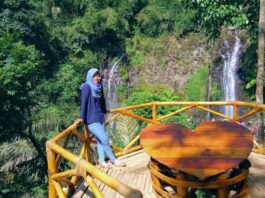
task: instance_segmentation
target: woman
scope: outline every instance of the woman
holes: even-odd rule
[[[99,157],[98,161],[101,166],[106,167],[109,165],[105,161],[105,156],[104,151],[112,163],[117,166],[126,166],[115,157],[110,146],[108,136],[105,130],[104,123],[104,114],[107,112],[106,107],[105,99],[103,93],[103,87],[101,83],[101,77],[99,71],[95,68],[91,68],[87,73],[86,82],[81,85],[81,107],[80,118],[76,121],[83,122],[88,125],[89,131],[96,136],[97,144],[97,148]]]

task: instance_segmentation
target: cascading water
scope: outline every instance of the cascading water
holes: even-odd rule
[[[241,51],[242,42],[241,42],[240,38],[236,36],[235,41],[234,43],[229,43],[229,41],[225,40],[224,45],[224,51],[221,55],[223,59],[224,63],[223,71],[222,76],[222,88],[223,100],[226,101],[234,101],[238,100],[239,90],[239,79],[237,73],[239,66]],[[224,109],[224,114],[228,116],[232,116],[233,114],[233,108],[230,106],[225,106]]]
[[[125,54],[123,54],[113,65],[109,72],[109,77],[107,83],[107,103],[108,109],[116,108],[118,105],[117,87],[117,83],[116,79],[117,75],[116,76],[117,71],[120,61],[124,58]]]
[[[108,74],[107,89],[107,107],[108,109],[112,109],[118,107],[118,103],[117,88],[117,72],[119,64],[122,60],[124,58],[125,54],[123,54],[113,65],[110,70]],[[114,121],[109,124],[111,130],[114,128]],[[113,116],[109,114],[108,116],[108,120],[109,119]],[[112,131],[110,131],[108,132],[112,133]]]

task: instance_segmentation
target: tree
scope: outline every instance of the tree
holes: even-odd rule
[[[32,110],[36,105],[36,101],[34,89],[38,84],[42,76],[44,64],[41,53],[32,45],[26,46],[16,35],[1,31],[0,35],[0,104],[0,136],[1,150],[7,151],[0,153],[0,157],[2,160],[4,156],[13,156],[12,160],[15,164],[11,166],[12,168],[7,170],[9,175],[13,173],[19,182],[23,177],[26,182],[25,175],[27,174],[32,175],[32,169],[35,173],[41,170],[44,175],[47,169],[45,168],[46,162],[44,143],[38,139],[37,134],[34,134],[32,130]],[[34,157],[29,153],[25,153],[25,146],[27,146],[29,150],[35,149],[33,153]],[[13,150],[12,142],[15,145],[25,145],[22,147],[15,147]],[[34,180],[28,179],[28,183],[34,183]],[[41,167],[37,168],[37,164],[41,164]],[[17,165],[16,162],[20,162]],[[1,166],[3,165],[1,161]]]
[[[255,0],[246,1],[238,0],[233,1],[219,0],[212,1],[206,0],[193,0],[191,1],[184,1],[187,7],[194,10],[196,14],[195,15],[195,24],[205,32],[209,36],[212,38],[218,37],[220,33],[220,28],[223,26],[232,26],[240,28],[249,30],[250,34],[255,38],[256,36],[258,24],[258,5]]]
[[[260,8],[259,23],[259,27],[258,46],[258,65],[256,83],[256,100],[257,104],[263,104],[264,100],[263,97],[263,93],[264,73],[264,50],[265,22],[265,0],[260,0]],[[257,115],[258,121],[257,140],[259,143],[263,144],[264,142],[264,128],[263,113],[261,112],[260,111]]]

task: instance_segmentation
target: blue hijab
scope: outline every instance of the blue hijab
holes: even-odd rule
[[[85,83],[89,84],[90,87],[92,92],[93,97],[97,97],[97,98],[101,97],[102,94],[101,91],[102,93],[101,89],[102,87],[100,83],[97,83],[99,84],[93,82],[93,75],[97,72],[99,72],[98,69],[94,68],[92,68],[88,70],[86,78],[86,82]],[[80,87],[82,88],[82,87],[84,84]]]

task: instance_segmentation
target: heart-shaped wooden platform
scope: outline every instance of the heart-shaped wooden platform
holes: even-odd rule
[[[142,130],[140,134],[140,143],[149,155],[161,163],[173,169],[177,169],[197,177],[201,180],[203,180],[210,176],[212,176],[226,171],[236,166],[245,159],[247,158],[251,151],[253,146],[253,141],[251,133],[247,128],[239,124],[228,121],[208,121],[202,123],[193,131],[182,125],[173,123],[174,124],[166,124],[160,123],[152,125]]]

